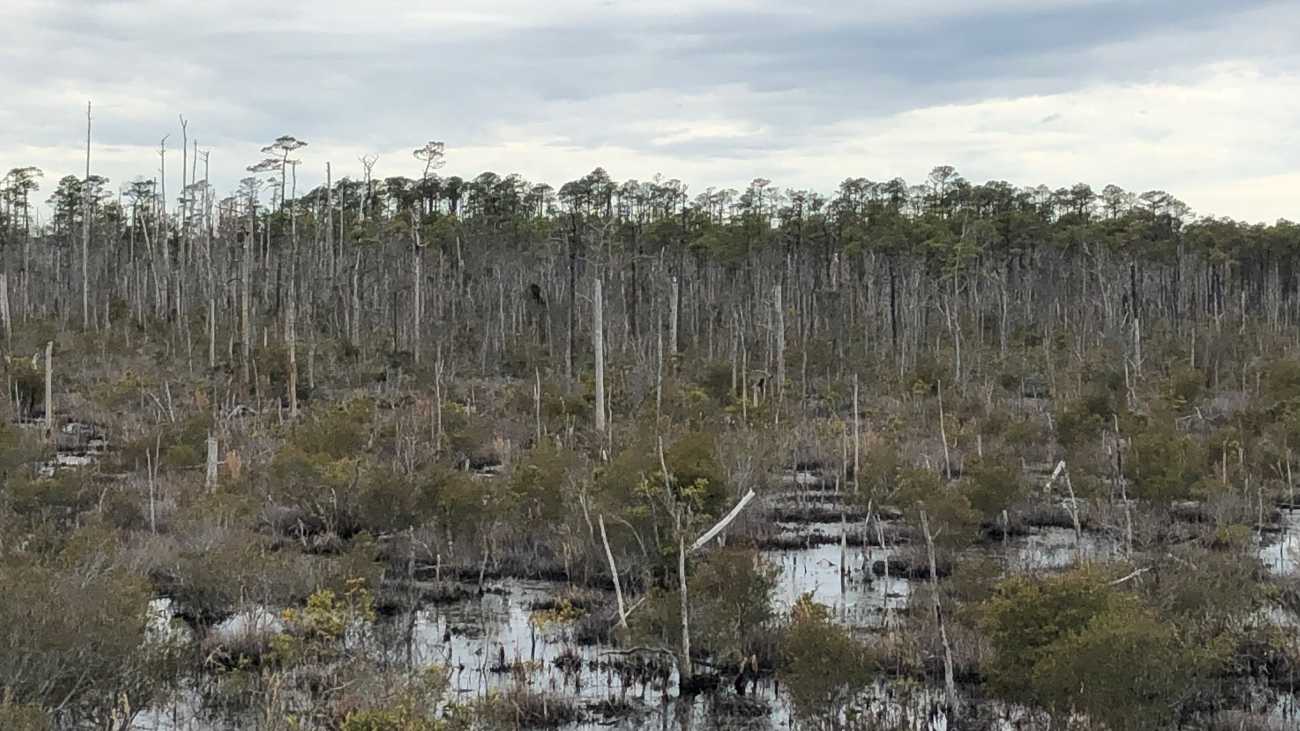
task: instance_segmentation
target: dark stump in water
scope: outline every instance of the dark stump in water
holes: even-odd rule
[[[688,697],[703,693],[715,691],[721,685],[721,677],[716,674],[698,674],[682,680],[679,684],[679,695]]]

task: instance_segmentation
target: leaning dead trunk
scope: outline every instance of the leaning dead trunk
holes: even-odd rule
[[[597,516],[603,545],[610,568],[615,590],[619,617],[619,626],[627,628],[625,603],[621,587],[620,577],[613,554],[608,541],[603,515]]]
[[[932,533],[931,533],[926,512],[922,510],[919,514],[926,542],[929,561],[930,579],[934,610],[940,634],[944,655],[945,701],[950,722],[956,721],[958,710],[958,699],[955,684],[955,676],[951,649],[943,616],[937,579],[937,565]]]

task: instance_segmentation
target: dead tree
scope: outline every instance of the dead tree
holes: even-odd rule
[[[940,635],[944,656],[945,700],[950,722],[955,722],[959,711],[952,654],[942,610],[937,575],[937,563],[933,540],[926,511],[921,509],[920,518],[927,547],[929,563],[929,572],[933,607]]]
[[[412,251],[413,303],[412,311],[413,319],[413,339],[412,348],[414,361],[418,363],[420,359],[420,349],[423,312],[422,287],[422,251],[424,246],[421,242],[419,230],[419,213],[412,211],[413,246]],[[414,158],[426,162],[421,180],[427,184],[431,171],[441,167],[444,163],[445,143],[437,141],[429,141],[424,146],[413,151]]]
[[[597,275],[593,284],[593,331],[592,335],[595,364],[595,428],[603,443],[606,430],[606,396],[605,392],[603,300],[602,284],[601,277]]]
[[[92,195],[90,175],[91,133],[91,103],[87,102],[86,133],[85,177],[82,189],[82,224],[81,257],[83,329],[90,330],[89,290],[89,243],[91,228],[91,199]]]
[[[45,417],[48,439],[53,443],[57,442],[54,418],[53,397],[53,341],[48,341],[45,350],[45,391],[44,395]]]

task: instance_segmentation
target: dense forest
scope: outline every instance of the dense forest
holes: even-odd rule
[[[161,152],[156,175],[118,184],[86,171],[53,181],[34,167],[11,169],[0,185],[0,300],[7,390],[0,444],[0,727],[8,729],[335,729],[346,731],[582,727],[884,729],[1273,729],[1295,724],[1300,600],[1293,467],[1300,430],[1300,226],[1197,217],[1169,192],[974,184],[944,165],[922,181],[846,179],[829,195],[755,179],[742,190],[692,190],[679,179],[616,182],[603,168],[557,187],[511,175],[443,176],[444,144],[430,141],[408,158],[413,177],[374,178],[372,156],[345,174],[290,135],[269,143],[235,191],[217,192],[197,145]],[[297,182],[304,165],[327,182],[310,190]]]

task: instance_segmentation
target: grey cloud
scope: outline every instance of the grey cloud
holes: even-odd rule
[[[465,147],[501,144],[506,130],[526,130],[533,137],[582,148],[615,146],[677,158],[743,159],[756,154],[814,148],[835,139],[840,125],[930,106],[1070,91],[1087,85],[1183,78],[1210,61],[1262,59],[1274,67],[1295,66],[1299,55],[1283,29],[1300,26],[1300,7],[1277,0],[1201,0],[1002,2],[883,2],[863,10],[841,2],[787,3],[719,0],[660,10],[658,5],[565,1],[548,14],[529,2],[483,10],[483,18],[392,17],[384,4],[238,2],[196,5],[148,0],[57,0],[28,8],[7,30],[0,14],[0,60],[9,69],[0,83],[0,145],[69,143],[66,125],[41,124],[53,115],[73,116],[71,91],[105,99],[96,137],[105,144],[153,144],[184,112],[204,142],[256,154],[256,146],[282,133],[378,148],[434,136]],[[655,142],[657,123],[715,118],[742,121],[751,132]]]

